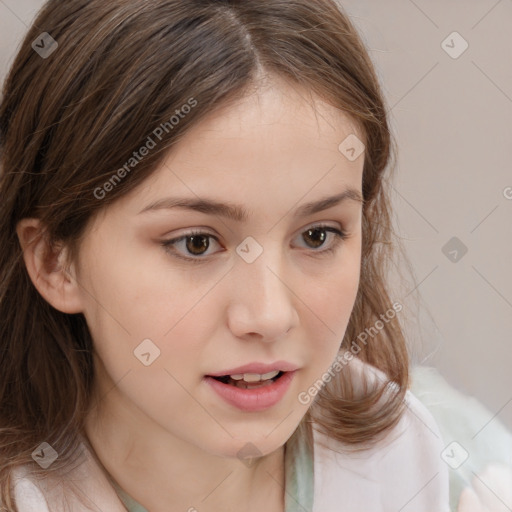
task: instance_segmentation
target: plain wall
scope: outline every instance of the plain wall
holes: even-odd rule
[[[351,0],[341,2],[363,35],[379,74],[388,100],[393,128],[400,148],[396,176],[393,186],[396,226],[413,264],[416,278],[413,286],[423,299],[423,308],[414,320],[421,333],[411,330],[411,341],[419,337],[424,341],[423,350],[417,352],[417,360],[438,367],[445,378],[462,391],[475,396],[487,406],[492,414],[512,427],[512,236],[512,144],[510,139],[512,124],[512,2],[492,2],[472,0],[415,2],[406,0],[384,1]],[[461,54],[447,54],[464,48],[464,41],[452,32],[460,34],[469,47]]]
[[[415,279],[409,286],[421,295],[423,302],[418,312],[412,304],[403,310],[409,317],[409,335],[415,361],[438,367],[447,380],[461,390],[478,398],[490,409],[490,422],[495,416],[512,428],[512,277],[512,174],[511,170],[512,84],[512,1],[450,0],[421,1],[403,0],[348,0],[341,3],[363,36],[379,74],[389,106],[392,127],[399,146],[398,164],[393,189],[396,228],[413,264]],[[0,79],[4,76],[19,44],[41,2],[34,0],[1,0],[0,5]],[[459,57],[453,53],[461,49],[462,39],[447,37],[455,31],[470,45]],[[408,292],[396,298],[407,304]],[[454,246],[444,247],[455,236]],[[468,251],[461,257],[463,245]]]

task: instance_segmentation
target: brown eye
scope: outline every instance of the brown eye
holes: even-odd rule
[[[210,255],[206,253],[210,247],[211,240],[218,244],[216,237],[205,232],[198,232],[200,231],[187,233],[178,238],[167,240],[160,242],[167,252],[178,258],[183,259],[187,261],[201,263]]]
[[[307,230],[302,233],[302,238],[306,243],[307,247],[312,249],[312,256],[321,256],[334,253],[342,241],[347,238],[347,234],[343,231],[330,226],[317,225]],[[326,249],[320,250],[314,250],[325,245],[326,240],[328,239],[329,235],[333,235],[332,238],[333,239]]]
[[[207,250],[209,246],[209,236],[201,235],[190,235],[185,237],[186,243],[185,245],[187,250],[192,254],[197,256],[204,254]]]
[[[310,246],[313,248],[317,248],[322,246],[327,238],[327,229],[323,228],[315,227],[317,228],[308,229],[304,234],[303,238],[305,241],[307,237],[314,242]]]

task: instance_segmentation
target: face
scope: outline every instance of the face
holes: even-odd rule
[[[101,212],[88,227],[75,267],[85,316],[93,338],[97,368],[96,385],[101,394],[101,408],[121,407],[130,423],[168,435],[172,439],[220,456],[233,457],[249,442],[265,455],[286,443],[310,406],[297,398],[322,377],[337,355],[355,300],[360,276],[362,203],[349,198],[320,211],[301,211],[304,205],[353,189],[361,193],[363,157],[350,161],[337,148],[351,133],[365,140],[352,121],[340,111],[317,100],[316,110],[290,87],[283,84],[267,88],[203,120],[174,147],[163,164],[142,185]],[[269,406],[235,405],[219,395],[208,376],[251,363],[272,363],[283,360],[296,368],[281,399]],[[238,206],[248,218],[243,220],[224,216],[222,211],[171,206],[171,197],[192,201],[200,199]]]

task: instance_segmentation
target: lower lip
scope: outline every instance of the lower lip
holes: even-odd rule
[[[252,412],[265,410],[275,405],[282,399],[289,387],[297,370],[286,372],[276,381],[271,384],[262,387],[249,389],[239,388],[233,385],[223,383],[217,380],[212,377],[206,376],[205,379],[218,394],[228,403],[244,411],[250,411]]]

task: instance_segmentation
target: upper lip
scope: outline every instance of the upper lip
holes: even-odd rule
[[[267,363],[255,362],[234,368],[208,374],[208,376],[219,377],[228,375],[232,375],[248,373],[260,374],[262,375],[276,370],[283,371],[294,371],[298,369],[298,366],[286,361],[277,361],[273,363]]]

